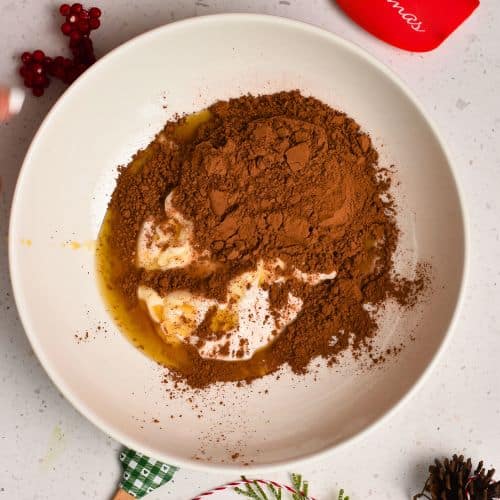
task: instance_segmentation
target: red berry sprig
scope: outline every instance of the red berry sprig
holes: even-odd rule
[[[61,26],[61,32],[69,38],[69,46],[73,56],[71,59],[60,56],[53,58],[45,56],[44,52],[36,49],[33,53],[25,52],[20,56],[22,64],[19,71],[25,86],[32,89],[33,96],[41,96],[50,83],[50,76],[58,79],[69,85],[81,74],[96,61],[93,45],[90,36],[91,31],[98,29],[100,25],[101,10],[95,6],[87,10],[79,3],[70,4],[62,4],[59,8],[60,14],[65,17],[65,21]]]
[[[43,51],[39,50],[35,50],[33,53],[25,52],[21,55],[22,65],[19,71],[24,80],[24,84],[27,88],[31,88],[34,95],[39,96],[43,95],[44,89],[48,87],[50,80],[47,75],[49,68],[52,63],[52,59],[50,57],[46,57]]]
[[[63,4],[60,6],[59,11],[65,18],[65,22],[61,26],[61,30],[63,34],[70,37],[71,43],[75,44],[77,42],[81,39],[89,36],[91,31],[100,28],[100,21],[101,11],[98,7],[93,7],[88,11],[83,8],[82,4],[78,3],[74,3],[73,5]]]

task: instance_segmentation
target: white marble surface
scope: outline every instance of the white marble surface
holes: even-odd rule
[[[286,16],[319,25],[359,44],[390,67],[405,80],[437,124],[452,153],[457,176],[463,188],[468,211],[471,242],[470,274],[465,303],[450,346],[424,387],[390,421],[360,441],[332,455],[328,460],[304,465],[300,471],[310,480],[313,494],[321,499],[329,499],[341,485],[356,499],[405,499],[424,482],[426,465],[434,456],[458,451],[500,466],[500,149],[500,4],[495,0],[484,0],[478,11],[438,50],[425,54],[410,54],[381,43],[352,24],[330,0],[100,0],[97,4],[104,10],[103,28],[95,34],[94,42],[100,54],[151,28],[182,18],[221,12],[257,12]],[[71,407],[49,380],[34,355],[20,325],[10,291],[6,250],[8,212],[14,185],[25,152],[44,115],[64,89],[54,84],[43,99],[28,98],[21,116],[0,127],[0,499],[50,499],[109,498],[121,473],[116,454],[120,445],[92,425]],[[0,82],[17,83],[17,56],[25,49],[42,48],[53,54],[64,44],[56,28],[61,21],[56,13],[57,2],[49,0],[0,0]],[[171,499],[185,500],[207,488],[234,478],[183,470],[177,473],[175,480],[148,497],[152,500]],[[282,480],[286,476],[278,472],[273,479]]]

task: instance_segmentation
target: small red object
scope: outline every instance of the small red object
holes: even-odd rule
[[[43,74],[38,74],[33,77],[33,85],[36,87],[44,87],[47,79]]]
[[[96,7],[93,7],[89,10],[89,14],[91,18],[99,18],[101,15],[101,11],[100,9]]]
[[[78,14],[83,8],[82,4],[80,3],[73,3],[70,8],[70,12],[73,14]]]
[[[81,32],[76,29],[75,29],[70,32],[70,37],[71,41],[75,41],[74,42],[78,41],[81,37]]]
[[[69,36],[69,35],[73,29],[71,24],[68,22],[64,22],[61,26],[61,30],[64,35]]]
[[[34,61],[41,63],[44,61],[45,55],[43,51],[41,50],[35,50],[32,55]]]
[[[86,20],[79,20],[78,23],[78,29],[81,34],[84,35],[88,34],[90,31],[90,26],[88,21]]]
[[[21,59],[24,64],[28,64],[32,59],[32,54],[29,52],[23,52]]]
[[[43,74],[44,70],[42,64],[38,63],[33,63],[31,67],[32,68],[32,72],[39,75]]]
[[[479,5],[479,0],[340,0],[336,0],[340,7],[358,24],[378,38],[397,47],[410,51],[421,52],[433,50],[441,44],[457,27],[465,21]]]
[[[59,11],[61,15],[66,16],[70,13],[70,6],[67,4],[63,4],[59,7]]]

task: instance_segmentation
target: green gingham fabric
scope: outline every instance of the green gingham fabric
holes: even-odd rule
[[[124,471],[119,487],[134,497],[141,498],[171,480],[177,469],[176,467],[157,461],[131,449],[125,448],[120,454],[120,458]]]

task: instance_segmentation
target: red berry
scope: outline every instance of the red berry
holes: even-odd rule
[[[39,50],[35,50],[33,53],[33,60],[39,63],[43,62],[45,55],[43,51]]]
[[[64,35],[68,36],[70,33],[72,29],[72,27],[70,23],[68,22],[66,22],[61,25],[61,30]]]
[[[44,73],[44,69],[41,63],[33,63],[31,67],[34,74],[36,74],[40,75]]]
[[[37,74],[33,79],[33,83],[34,87],[38,87],[45,86],[48,79],[43,75]]]
[[[80,19],[88,19],[89,17],[89,12],[87,10],[83,9],[79,12],[78,17]]]
[[[63,58],[62,65],[62,67],[66,69],[71,67],[73,66],[73,62],[68,58]]]
[[[59,11],[61,15],[66,16],[70,13],[70,6],[67,4],[63,4],[59,7]]]
[[[80,3],[75,3],[71,5],[70,12],[73,14],[78,14],[83,8],[82,4]]]
[[[44,94],[44,90],[43,87],[33,87],[32,92],[34,96],[39,97],[43,95]]]
[[[31,62],[32,58],[32,57],[31,53],[27,52],[23,52],[21,56],[21,61],[25,64]]]
[[[66,21],[72,25],[76,24],[76,23],[78,19],[76,15],[71,15],[66,18]]]
[[[98,18],[91,18],[89,22],[90,28],[91,30],[95,30],[99,28],[100,24],[100,22]]]
[[[86,20],[79,20],[78,23],[78,29],[82,35],[88,34],[90,30],[89,22]]]
[[[33,84],[33,80],[32,76],[28,76],[24,78],[24,85],[28,88],[32,88]]]
[[[47,56],[45,56],[43,63],[44,69],[46,69],[50,66],[52,62],[52,58]]]
[[[23,78],[31,76],[32,74],[28,67],[24,66],[21,66],[19,69],[19,73]]]
[[[76,42],[81,39],[81,34],[78,30],[74,29],[73,29],[70,34],[70,38],[72,42]]]
[[[101,15],[102,14],[100,9],[96,7],[92,7],[89,11],[90,18],[99,18]]]

